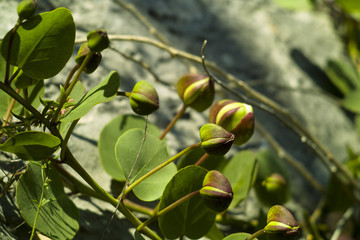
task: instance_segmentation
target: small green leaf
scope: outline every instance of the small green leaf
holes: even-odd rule
[[[104,126],[100,134],[98,145],[100,159],[104,169],[111,177],[119,181],[126,181],[123,171],[116,158],[114,148],[115,150],[115,145],[118,138],[120,136],[128,130],[136,128],[141,129],[145,129],[145,120],[143,117],[132,115],[120,115],[112,120]],[[147,123],[147,134],[149,134],[157,137],[160,136],[161,132],[156,126],[150,123]]]
[[[118,138],[115,147],[115,154],[118,161],[124,172],[127,177],[130,175],[129,180],[132,183],[151,170],[158,166],[169,158],[166,143],[160,140],[156,137],[152,135],[147,135],[144,144],[142,145],[144,135],[144,131],[140,129],[132,129],[127,131]],[[143,181],[133,189],[134,194],[140,199],[144,201],[152,201],[160,198],[166,185],[176,172],[176,168],[175,164],[171,163]],[[141,147],[141,153],[138,152]]]
[[[354,90],[350,92],[346,95],[344,100],[343,102],[343,106],[347,109],[351,111],[356,113],[360,113],[360,89],[356,90]]]
[[[216,224],[217,223],[214,223],[210,230],[206,235],[206,237],[212,240],[220,240],[224,239],[224,235],[221,231]]]
[[[358,134],[360,137],[360,115],[359,114],[355,116],[355,126]]]
[[[76,120],[86,115],[91,109],[91,108],[97,104],[111,101],[117,95],[117,91],[120,85],[120,77],[116,71],[111,71],[105,79],[99,84],[94,88],[87,93],[65,116],[65,117],[61,119],[61,122],[68,122]]]
[[[10,63],[22,69],[26,75],[35,79],[46,79],[54,76],[61,71],[71,56],[73,52],[75,37],[75,25],[70,10],[63,8],[59,8],[50,12],[46,12],[33,17],[21,24],[14,36],[13,42],[11,50]],[[11,29],[3,40],[1,51],[3,57],[6,59],[11,31]]]
[[[313,5],[310,0],[273,0],[275,3],[281,7],[286,8],[293,10],[302,10],[309,11],[313,9]]]
[[[250,188],[255,175],[256,169],[256,163],[255,154],[250,151],[241,151],[233,157],[230,161],[226,166],[224,170],[224,174],[228,179],[230,183],[233,190],[233,194],[234,194],[232,202],[229,207],[229,209],[234,207],[244,199],[247,197]]]
[[[43,132],[31,131],[22,132],[15,135],[2,144],[0,144],[0,150],[13,153],[17,155],[20,158],[24,160],[41,160],[45,159],[49,156],[56,151],[60,144],[60,139],[52,135]]]
[[[224,240],[244,240],[248,239],[251,235],[252,234],[246,233],[234,233],[236,234],[232,234],[223,239]],[[254,238],[254,240],[257,240],[257,238]]]
[[[215,221],[216,212],[213,211],[206,207],[200,195],[198,195],[176,207],[164,215],[159,216],[159,225],[162,232],[166,238],[174,239],[184,235],[192,239],[197,239],[209,232]],[[165,208],[188,194],[201,189],[202,187],[203,180],[207,172],[207,170],[197,166],[189,166],[179,170],[167,185],[159,204],[159,211]]]
[[[78,210],[71,200],[67,196],[64,191],[61,177],[57,173],[50,164],[48,170],[47,168],[48,185],[44,193],[44,201],[39,213],[36,225],[36,229],[45,235],[52,239],[73,239],[79,228],[78,219],[79,217]],[[35,218],[42,191],[43,181],[41,169],[43,167],[39,164],[29,163],[26,171],[20,178],[16,190],[16,201],[21,214],[28,225],[32,227],[35,220]]]

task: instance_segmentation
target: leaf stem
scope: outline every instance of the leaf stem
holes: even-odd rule
[[[164,167],[170,163],[174,161],[178,158],[191,150],[201,146],[201,142],[197,143],[196,143],[186,148],[177,154],[167,160],[160,165],[156,167],[132,183],[125,191],[125,195],[127,194],[136,186],[141,182]]]
[[[266,230],[262,229],[258,231],[253,234],[248,238],[246,239],[248,240],[252,240],[260,236],[266,232],[264,231]]]
[[[16,100],[13,98],[12,98],[7,110],[6,114],[4,118],[4,121],[2,126],[5,126],[9,120],[10,116],[11,116],[11,112],[14,107],[15,103]],[[17,95],[20,91],[20,89],[16,89],[16,90]]]
[[[205,163],[206,159],[208,159],[210,155],[206,153],[193,165],[200,166],[204,161]]]
[[[144,227],[148,225],[152,222],[154,221],[160,216],[170,211],[181,204],[189,200],[200,193],[200,190],[197,190],[184,196],[171,204],[165,208],[155,213],[152,217],[148,219],[143,223],[139,226],[137,227],[137,231],[141,232]]]
[[[179,111],[172,120],[163,132],[159,138],[161,141],[171,129],[177,121],[183,114],[185,111],[187,107],[184,103],[183,105]]]

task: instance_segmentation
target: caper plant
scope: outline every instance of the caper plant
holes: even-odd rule
[[[0,150],[26,162],[27,167],[16,183],[16,203],[24,220],[31,227],[30,240],[40,233],[52,239],[74,239],[79,229],[79,214],[76,206],[64,190],[64,182],[71,191],[102,200],[114,206],[114,211],[120,211],[136,229],[135,235],[137,239],[144,235],[151,239],[173,239],[185,236],[194,239],[209,235],[224,237],[215,222],[225,223],[237,222],[226,213],[244,200],[256,176],[256,163],[254,155],[249,151],[241,151],[229,159],[224,158],[233,144],[242,145],[250,139],[254,131],[254,115],[252,106],[229,99],[218,101],[210,109],[209,122],[199,129],[199,140],[173,156],[169,155],[165,137],[186,110],[202,112],[211,106],[215,96],[214,81],[211,76],[187,73],[180,77],[177,84],[177,91],[183,105],[180,111],[162,132],[146,118],[160,107],[158,95],[152,84],[146,81],[138,81],[130,93],[120,90],[120,74],[113,70],[96,86],[85,93],[82,89],[82,74],[92,74],[102,61],[102,52],[109,48],[110,41],[105,29],[97,29],[88,33],[86,42],[81,45],[72,68],[64,82],[59,87],[58,97],[54,99],[44,99],[44,83],[61,72],[73,53],[75,38],[75,25],[70,11],[64,7],[36,15],[37,4],[35,0],[23,0],[17,8],[19,18],[15,25],[6,35],[1,43],[1,70],[0,93],[1,105],[8,110],[1,113]],[[107,124],[102,131],[99,142],[99,153],[104,170],[113,178],[125,183],[120,195],[114,196],[105,191],[79,163],[67,144],[79,120],[97,104],[107,102],[117,98],[127,98],[135,115],[120,115]],[[273,239],[293,239],[301,229],[295,220],[282,220],[291,215],[284,207],[278,206],[270,209],[267,226],[253,234],[241,233],[237,239],[252,239],[262,234],[267,234]],[[272,175],[264,181],[264,186],[277,194],[286,185],[285,180],[277,175]],[[127,197],[131,191],[141,202],[158,201],[153,211],[142,211],[141,205],[136,207]],[[147,220],[141,222],[135,212],[141,212],[149,215]],[[148,226],[157,221],[160,231],[156,232]],[[65,170],[64,165],[71,167],[81,179]],[[225,167],[209,168],[217,162],[225,162]]]

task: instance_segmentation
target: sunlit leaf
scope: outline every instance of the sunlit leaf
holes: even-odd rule
[[[52,135],[43,132],[31,131],[21,132],[11,137],[7,141],[0,145],[0,150],[8,152],[13,153],[23,160],[41,160],[45,159],[49,156],[56,151],[60,144],[60,139]]]
[[[347,109],[354,112],[359,113],[360,113],[360,89],[352,91],[346,95],[343,101],[343,106]]]
[[[132,129],[127,131],[118,138],[115,147],[115,155],[124,172],[125,176],[129,177],[130,184],[132,183],[144,175],[148,172],[167,160],[169,157],[166,143],[160,140],[156,137],[152,135],[146,135],[146,139],[143,143],[144,134],[144,130],[138,129]],[[176,172],[176,166],[172,163],[171,163],[144,180],[132,190],[139,199],[146,201],[152,201],[160,198],[166,185]],[[139,150],[141,151],[139,155]]]
[[[21,24],[21,25],[16,32],[12,43],[10,61],[11,64],[20,68],[30,77],[37,79],[46,79],[54,76],[61,71],[71,56],[73,52],[75,37],[75,25],[70,11],[65,8],[59,8],[49,12],[43,13],[32,18]],[[1,50],[2,56],[6,58],[8,50],[9,42],[11,31],[4,38]]]
[[[115,150],[115,145],[118,138],[120,136],[126,131],[134,128],[143,129],[145,128],[145,118],[133,115],[120,115],[112,120],[104,126],[100,134],[98,145],[99,153],[101,162],[106,172],[113,178],[119,181],[123,181],[126,179],[124,175],[123,171],[116,158],[114,148]],[[154,125],[150,123],[147,123],[147,133],[157,137],[161,134],[160,130]]]
[[[273,0],[275,3],[281,7],[290,9],[295,10],[304,10],[308,11],[313,9],[313,5],[310,0]]]

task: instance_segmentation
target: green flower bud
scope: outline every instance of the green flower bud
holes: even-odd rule
[[[227,130],[235,135],[235,139],[234,144],[240,145],[245,143],[249,140],[252,135],[254,131],[254,119],[253,110],[252,106],[242,103],[231,100],[222,100],[216,103],[211,107],[209,117],[209,122],[217,124],[221,126]]]
[[[25,20],[30,18],[31,17],[35,15],[37,7],[37,4],[35,0],[23,0],[18,4],[17,11],[18,15],[20,19],[21,20]]]
[[[214,87],[214,83],[213,79],[212,79],[207,76],[199,74],[185,74],[178,80],[177,85],[177,91],[179,96],[186,106],[189,106],[197,111],[201,112],[208,108],[212,103],[214,98],[215,92]]]
[[[286,181],[283,176],[277,173],[273,173],[268,177],[264,180],[256,184],[255,188],[258,198],[266,205],[282,204],[286,202],[288,200],[289,194],[289,190]]]
[[[108,48],[110,42],[106,31],[105,29],[99,29],[101,30],[96,30],[90,31],[87,35],[88,45],[89,49],[93,52],[100,52],[105,49]]]
[[[139,81],[134,87],[130,95],[130,105],[134,112],[140,115],[148,115],[155,111],[159,108],[159,102],[158,95],[153,85],[146,81]]]
[[[77,56],[75,58],[75,62],[80,65],[81,65],[85,58],[90,52],[90,50],[88,46],[88,43],[86,42],[82,44],[79,49],[78,52]]]
[[[267,224],[264,229],[268,236],[268,240],[289,240],[296,239],[299,235],[301,229],[291,212],[284,207],[280,205],[275,205],[269,209],[267,217]]]
[[[89,61],[86,65],[84,69],[84,72],[88,74],[90,74],[92,73],[96,70],[100,63],[102,58],[102,56],[100,52],[95,52],[91,57]]]
[[[227,178],[220,172],[216,170],[210,170],[206,175],[203,181],[203,186],[200,191],[200,194],[202,197],[206,206],[213,210],[217,212],[223,212],[228,208],[231,203],[233,196],[232,188]]]
[[[235,137],[234,134],[230,133],[220,126],[215,124],[209,123],[202,126],[199,132],[200,133],[201,145],[204,149],[209,155],[224,155],[229,151],[231,147]]]

